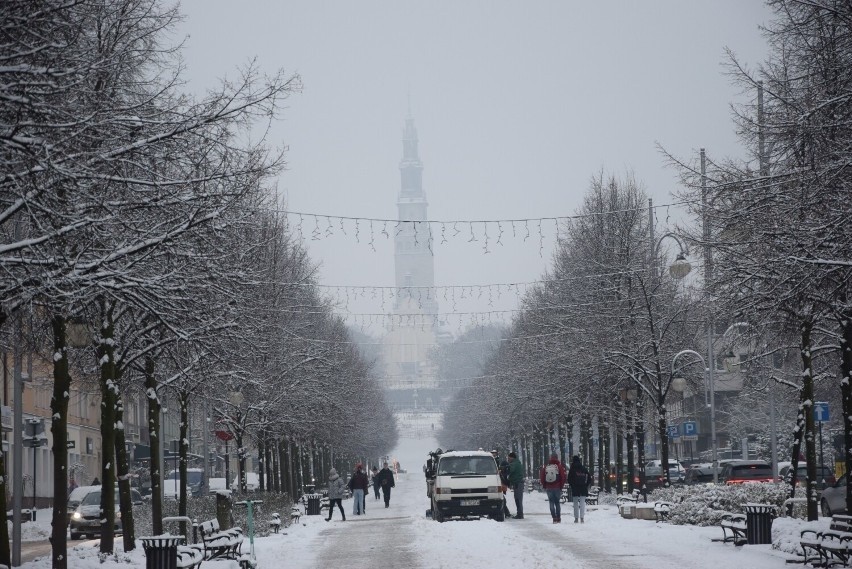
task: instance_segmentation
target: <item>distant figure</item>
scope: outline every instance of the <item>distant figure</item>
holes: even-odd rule
[[[391,489],[395,486],[395,482],[393,473],[388,466],[388,462],[385,462],[382,470],[378,473],[377,478],[379,478],[382,491],[384,498],[385,507],[388,509],[391,495]]]
[[[331,468],[329,472],[328,483],[329,512],[326,521],[330,521],[333,513],[335,504],[337,505],[340,511],[343,521],[346,521],[345,512],[342,504],[342,500],[344,497],[345,484],[338,474],[335,468]]]
[[[91,485],[93,486],[97,486],[101,485],[101,483],[98,477],[95,477],[92,482]]]
[[[378,477],[379,471],[375,465],[372,469],[372,483],[374,491],[375,499],[377,501],[380,497],[380,484],[381,480]]]
[[[358,463],[352,477],[349,482],[349,487],[353,494],[354,501],[353,512],[354,515],[361,515],[365,513],[365,494],[368,489],[369,483],[366,473],[363,470],[363,465]]]
[[[68,492],[69,490],[69,494],[75,490],[78,486],[73,476],[70,480],[69,487]]]
[[[576,455],[573,456],[571,465],[567,477],[567,481],[571,488],[573,497],[574,521],[577,524],[579,516],[579,523],[584,523],[584,518],[586,503],[586,498],[591,481],[591,477],[588,470],[582,464],[580,457]]]
[[[510,452],[508,455],[509,468],[508,466],[508,476],[509,486],[512,488],[516,507],[516,512],[515,519],[524,519],[523,510],[524,476],[524,467],[522,463],[514,452]]]
[[[561,523],[561,499],[562,489],[567,479],[567,475],[563,464],[560,462],[557,454],[553,452],[547,465],[542,467],[540,471],[540,481],[547,494],[553,523]]]

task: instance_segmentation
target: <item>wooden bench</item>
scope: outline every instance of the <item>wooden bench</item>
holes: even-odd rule
[[[619,495],[616,499],[616,505],[620,506],[625,503],[638,503],[642,495],[640,489],[634,489],[631,494],[625,494]]]
[[[791,561],[827,567],[838,564],[847,565],[852,558],[852,516],[844,515],[835,515],[832,520],[828,531],[822,531],[811,529],[802,530],[800,534],[800,546],[802,550],[803,558]]]
[[[271,514],[271,518],[269,523],[270,527],[275,534],[279,533],[282,523],[280,516],[277,512]]]
[[[232,528],[228,530],[221,530],[218,521],[214,519],[202,523],[198,526],[203,545],[204,559],[207,560],[220,558],[236,560],[240,555],[240,550],[243,540],[243,536],[241,528]]]
[[[727,513],[722,516],[720,523],[723,533],[723,537],[722,542],[732,542],[736,545],[741,545],[745,544],[747,540],[746,535],[746,518],[745,514],[735,514]]]
[[[200,545],[191,545],[187,546],[179,545],[177,548],[177,562],[176,567],[180,569],[193,569],[200,566],[204,558],[204,548]]]
[[[656,519],[656,522],[667,521],[669,515],[673,504],[669,502],[662,501],[654,502],[654,511]]]
[[[302,514],[300,509],[299,507],[294,505],[291,509],[290,514],[291,523],[298,523],[300,518]]]

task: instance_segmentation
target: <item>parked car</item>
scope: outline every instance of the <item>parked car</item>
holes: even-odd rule
[[[692,467],[687,470],[683,482],[685,485],[708,484],[712,484],[714,481],[714,470],[712,464],[700,464]]]
[[[686,470],[680,462],[675,459],[670,457],[668,460],[668,468],[677,468],[680,470]],[[662,459],[655,459],[646,462],[646,468],[657,467],[662,467]]]
[[[658,466],[646,467],[645,472],[645,483],[647,491],[651,491],[665,486],[666,480],[662,468]],[[682,468],[678,468],[678,466],[669,467],[669,479],[672,485],[680,484],[684,481],[685,472]]]
[[[736,460],[728,462],[723,466],[718,480],[728,485],[747,483],[773,482],[772,467],[767,461]]]
[[[834,485],[836,481],[834,473],[828,466],[817,466],[816,471],[818,487],[821,488]],[[801,463],[797,468],[797,474],[796,478],[798,483],[805,483],[807,476],[807,466]],[[785,481],[790,473],[792,466],[788,465],[779,470],[779,479]]]
[[[450,517],[480,517],[487,516],[499,521],[504,521],[504,498],[500,488],[501,484],[495,460],[490,453],[483,451],[448,451],[441,455],[438,462],[431,502],[432,519],[441,522]]]
[[[829,517],[836,514],[847,514],[846,501],[846,486],[848,477],[845,473],[837,482],[823,489],[820,502],[822,516]]]
[[[71,539],[80,539],[84,536],[93,536],[101,532],[101,511],[100,506],[102,486],[80,487],[88,490],[70,516],[69,525]],[[118,509],[119,501],[118,490],[116,489],[115,498],[116,511],[114,531],[122,532],[120,513]],[[144,502],[141,495],[136,489],[131,489],[131,499],[134,506],[140,505]]]

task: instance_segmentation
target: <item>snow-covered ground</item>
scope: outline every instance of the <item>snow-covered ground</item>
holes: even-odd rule
[[[425,516],[428,506],[425,481],[420,466],[437,444],[430,440],[404,440],[392,456],[408,469],[408,473],[399,475],[389,509],[384,509],[382,501],[368,496],[366,516],[352,516],[352,499],[343,501],[348,519],[343,523],[337,510],[331,523],[324,521],[324,516],[303,516],[299,524],[287,528],[283,533],[255,540],[259,568],[310,568],[342,566],[353,569],[381,566],[400,568],[484,568],[496,565],[529,568],[541,567],[682,569],[688,567],[739,569],[782,568],[789,556],[769,546],[736,546],[710,541],[722,535],[718,527],[677,526],[650,521],[621,519],[614,506],[589,507],[584,524],[573,524],[571,511],[563,512],[563,524],[552,524],[544,494],[525,494],[525,519],[499,523],[491,520],[436,522]],[[126,569],[146,566],[141,548],[128,554],[120,553],[101,565],[95,541],[77,547],[70,553],[69,567],[84,569]],[[792,544],[801,522],[777,519],[774,530]],[[209,569],[239,569],[235,561],[212,561],[201,565]],[[23,565],[27,569],[45,569],[51,566],[47,557]],[[268,514],[262,514],[259,523],[268,523]]]

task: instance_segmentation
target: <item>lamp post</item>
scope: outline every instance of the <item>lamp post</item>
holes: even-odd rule
[[[714,393],[713,376],[705,358],[699,353],[690,349],[679,351],[672,359],[671,370],[672,377],[675,377],[675,364],[678,358],[683,355],[688,354],[694,355],[698,357],[704,366],[705,370],[705,384],[706,388],[709,392],[710,420],[711,432],[711,446],[713,469],[713,477],[714,483],[718,483],[718,471],[717,448]],[[685,381],[681,378],[676,378],[682,380],[677,384],[681,386],[681,391],[685,386]],[[674,383],[673,379],[673,387],[678,390]],[[705,391],[705,401],[707,398]]]

